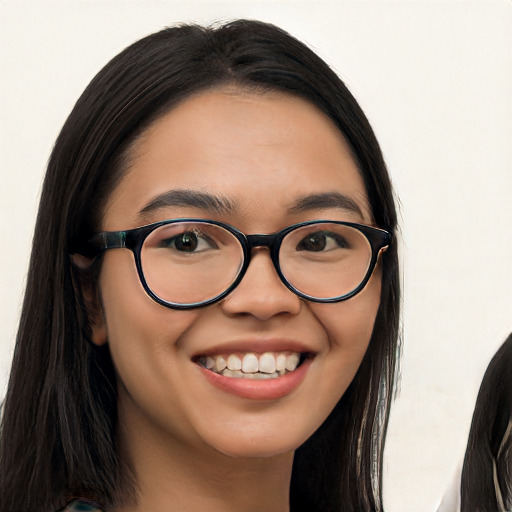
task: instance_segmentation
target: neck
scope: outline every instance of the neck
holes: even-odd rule
[[[236,458],[228,456],[206,446],[192,447],[187,443],[160,432],[154,432],[150,435],[144,429],[128,428],[121,435],[123,451],[129,454],[129,460],[134,472],[137,492],[137,502],[125,503],[113,509],[112,512],[147,512],[148,510],[162,512],[182,512],[186,510],[205,510],[212,512],[289,512],[289,491],[293,459],[293,452],[262,458]],[[144,435],[137,434],[144,431]]]

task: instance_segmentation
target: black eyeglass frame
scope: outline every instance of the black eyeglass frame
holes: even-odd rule
[[[93,236],[79,253],[88,258],[95,258],[107,250],[119,248],[126,248],[132,251],[140,281],[147,294],[157,303],[172,309],[190,309],[202,307],[218,302],[234,290],[242,280],[249,266],[253,248],[260,247],[268,247],[274,267],[282,283],[291,291],[303,299],[319,303],[332,303],[339,302],[349,299],[357,294],[365,287],[374,271],[380,252],[387,249],[391,245],[392,235],[388,231],[367,225],[349,222],[326,220],[315,220],[294,224],[272,234],[255,234],[247,235],[230,225],[219,221],[193,218],[179,218],[166,220],[128,230],[100,232]],[[176,223],[195,223],[213,225],[223,228],[235,236],[242,246],[243,254],[243,263],[235,280],[225,291],[214,297],[204,301],[187,304],[183,304],[166,301],[155,294],[147,284],[142,267],[141,252],[145,239],[156,229],[162,226]],[[308,295],[295,288],[286,278],[282,272],[279,261],[279,254],[283,239],[291,232],[302,227],[327,223],[343,225],[360,231],[367,239],[371,247],[372,255],[365,275],[359,286],[350,292],[340,296],[328,298],[319,298]]]

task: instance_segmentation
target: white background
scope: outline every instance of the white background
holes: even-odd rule
[[[387,511],[420,512],[435,509],[455,467],[462,457],[477,389],[489,359],[512,328],[512,4],[509,0],[467,1],[284,1],[163,1],[0,1],[0,397],[5,393],[40,186],[51,147],[70,109],[87,83],[111,57],[139,37],[178,21],[208,22],[246,16],[276,23],[316,49],[339,73],[360,102],[378,134],[399,198],[402,222],[404,298],[401,395],[395,400],[386,453],[385,500]]]

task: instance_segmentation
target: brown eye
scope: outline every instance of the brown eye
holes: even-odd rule
[[[308,235],[301,240],[297,246],[298,251],[302,250],[305,251],[318,252],[326,250],[332,250],[338,248],[346,248],[349,246],[343,237],[336,233],[325,231],[309,233]]]
[[[162,239],[158,245],[163,248],[174,249],[179,252],[186,253],[192,253],[204,251],[210,249],[217,249],[218,245],[212,240],[212,238],[203,233],[194,231],[187,231],[173,237]]]
[[[321,251],[325,248],[326,244],[326,238],[324,234],[320,233],[314,233],[309,235],[302,240],[298,245],[297,250],[316,251]]]
[[[195,251],[198,245],[198,240],[196,235],[192,232],[188,232],[182,234],[174,239],[174,245],[178,251],[191,252]]]

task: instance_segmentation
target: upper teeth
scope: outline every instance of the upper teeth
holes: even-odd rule
[[[276,377],[295,370],[299,364],[300,358],[300,353],[290,353],[282,352],[276,353],[270,352],[266,352],[259,355],[253,353],[220,355],[212,356],[202,356],[198,358],[198,363],[204,367],[217,373],[232,377],[257,376],[254,374],[265,374]]]

